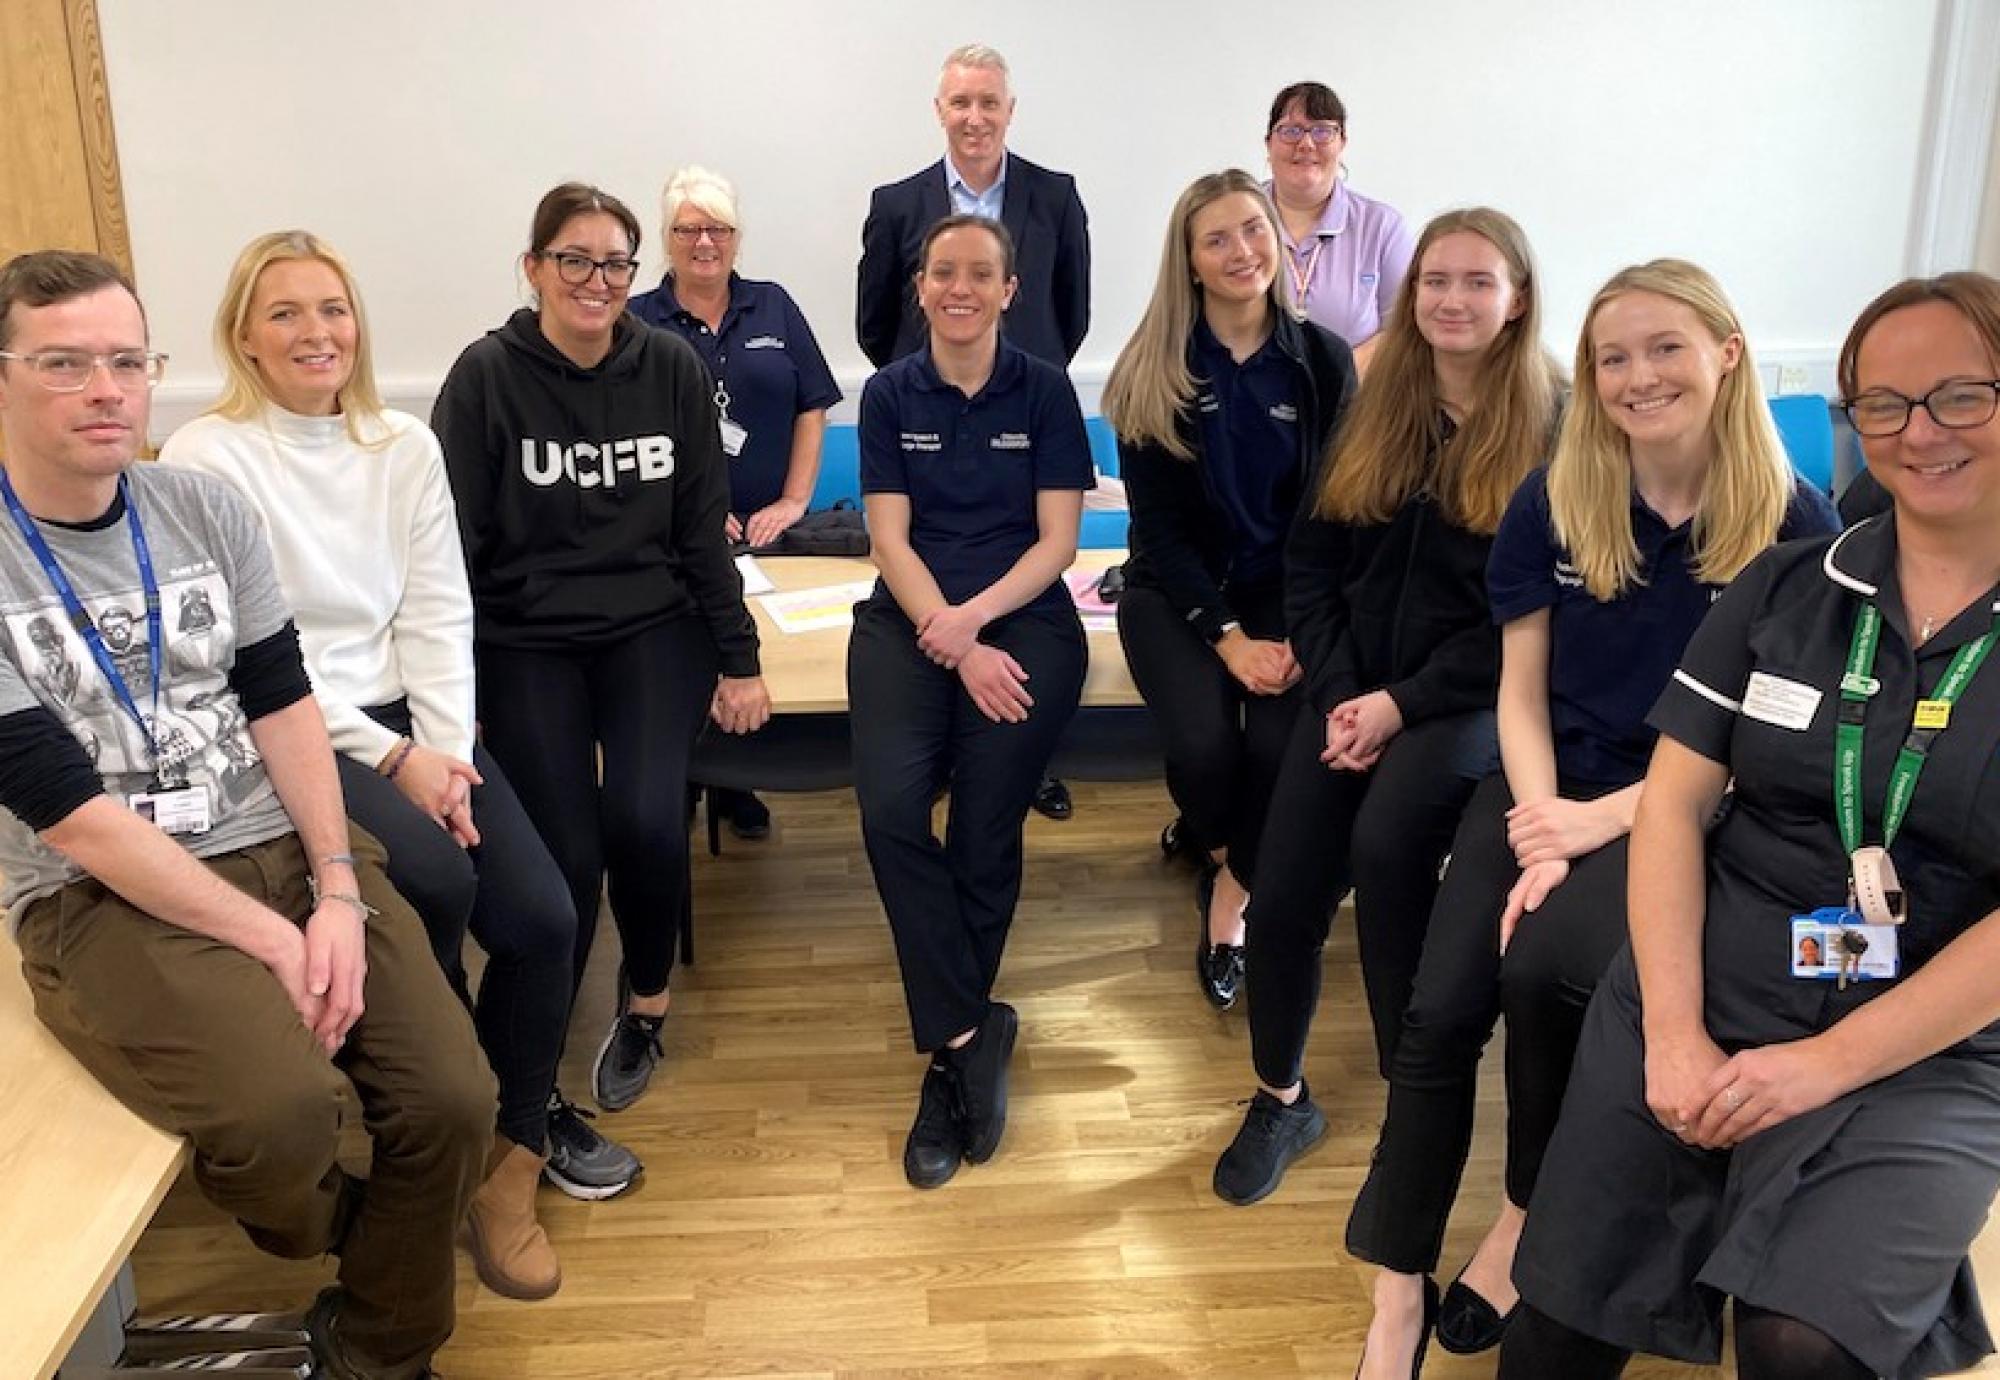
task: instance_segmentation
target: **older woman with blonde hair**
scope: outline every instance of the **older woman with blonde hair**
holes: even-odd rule
[[[731,493],[725,527],[730,539],[757,548],[771,545],[805,513],[815,491],[828,410],[843,398],[810,327],[791,295],[778,283],[742,277],[736,270],[744,235],[736,194],[728,178],[694,164],[675,171],[662,193],[662,224],[669,265],[658,287],[630,299],[629,311],[643,321],[678,334],[696,349],[713,379]],[[769,810],[750,792],[728,791],[718,803],[738,837],[760,838],[769,832]]]
[[[1387,1118],[1348,1226],[1349,1249],[1382,1267],[1370,1353],[1399,1375],[1424,1277],[1434,1268],[1472,1135],[1478,1062],[1504,1004],[1507,1017],[1508,1150],[1505,1203],[1499,1219],[1441,1303],[1439,1345],[1465,1354],[1498,1344],[1514,1303],[1509,1271],[1541,1162],[1561,1107],[1585,1003],[1625,936],[1626,845],[1654,735],[1645,719],[1716,594],[1772,542],[1837,530],[1830,500],[1795,477],[1780,445],[1738,316],[1714,278],[1696,265],[1667,258],[1621,270],[1592,299],[1575,356],[1576,391],[1548,470],[1530,473],[1513,499],[1495,537],[1486,582],[1502,645],[1497,724],[1503,768],[1476,789],[1454,839],[1391,1069]]]
[[[535,1192],[546,1158],[551,1102],[569,1008],[576,915],[556,865],[507,781],[474,736],[472,611],[452,501],[437,440],[421,421],[380,404],[360,292],[342,258],[317,236],[293,230],[257,237],[238,255],[216,315],[213,340],[228,380],[217,408],[173,434],[160,458],[225,479],[243,492],[262,515],[334,746],[349,814],[388,848],[390,880],[421,915],[445,972],[468,1005],[500,1086],[498,1133],[487,1179],[473,1200],[467,1238],[482,1281],[510,1298],[545,1298],[560,1286],[560,1264],[535,1215]],[[475,1001],[470,995],[460,952],[468,930],[489,955]]]
[[[1169,790],[1180,813],[1179,833],[1207,859],[1196,894],[1202,930],[1196,953],[1197,978],[1208,1001],[1222,1009],[1236,1002],[1243,969],[1244,918],[1265,809],[1300,702],[1300,670],[1285,632],[1283,543],[1301,505],[1309,502],[1316,465],[1355,388],[1352,354],[1338,337],[1284,310],[1276,213],[1252,177],[1235,169],[1199,177],[1181,195],[1170,217],[1153,298],[1105,383],[1104,412],[1116,431],[1131,514],[1131,547],[1117,625],[1133,677],[1161,732]]]

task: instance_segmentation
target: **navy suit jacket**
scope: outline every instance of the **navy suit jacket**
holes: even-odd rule
[[[1015,242],[1019,288],[1003,320],[1003,333],[1018,348],[1065,369],[1081,345],[1089,324],[1090,255],[1087,217],[1071,176],[1040,167],[1010,152],[1007,158],[1002,220]],[[913,284],[923,237],[931,225],[952,212],[943,159],[922,171],[874,190],[863,232],[863,251],[858,270],[856,334],[863,352],[878,368],[919,349],[926,341],[927,324],[917,306]]]

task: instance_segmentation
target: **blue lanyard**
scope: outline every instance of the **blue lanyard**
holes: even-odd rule
[[[32,518],[21,503],[4,469],[0,469],[0,493],[23,539],[38,560],[63,605],[65,613],[86,644],[99,669],[115,693],[120,704],[138,728],[157,767],[160,746],[102,638],[97,625],[87,611]],[[164,637],[161,599],[139,513],[124,475],[117,480],[146,605],[152,709],[157,723]]]

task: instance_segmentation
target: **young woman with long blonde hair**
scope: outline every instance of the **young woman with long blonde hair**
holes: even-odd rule
[[[1300,668],[1286,636],[1283,605],[1283,541],[1301,506],[1311,503],[1315,465],[1356,386],[1351,351],[1339,338],[1285,310],[1279,275],[1281,249],[1275,211],[1250,174],[1235,169],[1200,177],[1185,190],[1172,212],[1152,301],[1105,383],[1104,412],[1118,434],[1122,473],[1131,507],[1131,549],[1117,620],[1126,659],[1162,737],[1168,786],[1180,815],[1179,831],[1207,857],[1196,895],[1203,928],[1195,959],[1202,992],[1219,1009],[1235,1004],[1243,970],[1243,917],[1266,807],[1300,702]]]
[[[1511,1264],[1529,1200],[1564,1094],[1585,1003],[1625,935],[1626,843],[1654,734],[1645,719],[1717,592],[1771,542],[1838,530],[1830,501],[1795,477],[1780,445],[1739,320],[1718,283],[1695,264],[1661,259],[1620,271],[1593,298],[1575,355],[1576,392],[1548,471],[1530,473],[1511,502],[1492,547],[1487,585],[1502,644],[1498,723],[1503,768],[1478,787],[1454,838],[1395,1055],[1385,1125],[1347,1229],[1349,1250],[1381,1267],[1368,1353],[1379,1374],[1409,1374],[1426,1276],[1434,1269],[1472,1135],[1478,1060],[1505,1002],[1508,1141],[1506,1206],[1444,1301],[1437,1322],[1439,1345],[1463,1355],[1496,1346],[1512,1310]]]

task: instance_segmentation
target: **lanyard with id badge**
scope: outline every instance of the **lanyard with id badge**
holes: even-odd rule
[[[127,794],[127,806],[171,836],[204,834],[212,826],[207,790],[189,784],[181,774],[169,779],[156,734],[141,711],[93,620],[6,476],[0,470],[0,493],[15,523],[61,601],[67,618],[79,633],[122,708],[138,728],[156,769],[148,789]],[[118,481],[146,606],[152,716],[150,724],[158,724],[164,633],[162,605],[141,518],[124,475]]]
[[[1893,766],[1883,810],[1881,844],[1864,844],[1860,789],[1865,720],[1869,703],[1882,687],[1872,675],[1881,627],[1880,612],[1871,601],[1860,608],[1841,682],[1835,745],[1835,809],[1843,846],[1851,861],[1846,906],[1825,907],[1792,919],[1793,976],[1835,979],[1840,990],[1853,981],[1896,977],[1898,970],[1897,929],[1909,915],[1909,901],[1888,851],[1901,826],[1935,741],[1948,727],[1954,705],[1979,670],[2000,631],[2000,624],[1957,651],[1931,696],[1916,703],[1913,720]]]
[[[718,353],[715,364],[715,386],[714,399],[718,412],[719,440],[725,455],[733,460],[740,456],[749,434],[747,429],[732,419],[729,414],[730,395],[723,381],[723,368],[726,362],[726,353]]]

